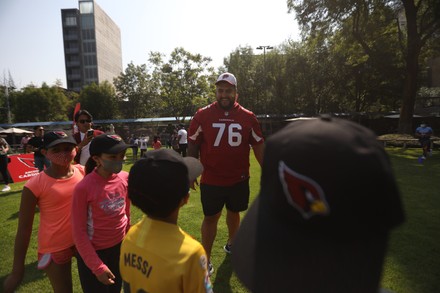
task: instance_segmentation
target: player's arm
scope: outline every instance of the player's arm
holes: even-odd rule
[[[255,157],[260,165],[261,168],[263,162],[264,144],[265,143],[260,143],[260,144],[253,145],[252,147]]]
[[[187,155],[198,159],[199,158],[200,146],[199,144],[196,144],[192,142],[189,140],[188,142],[188,146]]]
[[[187,155],[198,159],[199,157],[200,149],[200,145],[190,141],[191,140],[188,140],[188,144]],[[190,182],[190,188],[194,190],[196,190],[196,185],[198,185],[198,183],[197,179],[192,182]]]
[[[32,191],[25,187],[23,187],[19,213],[19,221],[15,240],[14,257],[12,272],[6,279],[3,286],[4,292],[14,292],[21,282],[23,278],[25,270],[25,260],[31,236],[34,217],[37,200]]]

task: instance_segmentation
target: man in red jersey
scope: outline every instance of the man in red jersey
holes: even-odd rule
[[[224,248],[225,252],[231,253],[233,241],[240,224],[240,216],[239,212],[247,210],[249,201],[249,154],[251,146],[258,163],[262,164],[264,141],[260,126],[255,115],[237,103],[237,81],[234,75],[230,73],[222,73],[216,81],[216,97],[217,101],[197,111],[191,122],[188,133],[188,156],[199,157],[204,168],[201,179],[201,198],[204,215],[202,226],[202,243],[210,261],[211,251],[217,232],[217,224],[224,206],[226,206],[227,212],[226,221],[228,229],[229,239]],[[214,268],[209,261],[209,273],[213,274]]]

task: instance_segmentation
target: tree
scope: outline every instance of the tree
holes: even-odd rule
[[[56,86],[49,87],[47,84],[43,83],[41,89],[33,86],[27,86],[20,91],[14,93],[11,107],[15,117],[15,122],[44,121],[64,121],[68,120],[68,110],[71,103],[60,88]]]
[[[123,117],[138,118],[149,116],[153,116],[157,112],[158,104],[158,94],[156,90],[158,88],[153,80],[151,74],[148,73],[147,68],[145,64],[136,66],[131,62],[122,74],[113,80],[117,91],[117,100],[121,106],[121,110]]]
[[[264,98],[266,98],[263,93],[264,83],[262,79],[258,74],[262,74],[262,67],[258,68],[259,60],[255,57],[259,57],[254,54],[252,47],[248,46],[244,47],[241,46],[230,53],[229,57],[224,60],[225,65],[228,71],[232,73],[236,76],[238,82],[237,89],[238,87],[239,100],[240,104],[247,108],[252,109],[253,112],[257,114],[263,113],[265,104]],[[262,59],[260,63],[262,64]],[[212,83],[214,84],[215,80]]]
[[[79,97],[79,101],[81,104],[81,108],[89,111],[93,115],[94,119],[98,120],[107,119],[117,119],[119,116],[118,105],[117,103],[115,90],[111,84],[107,80],[98,85],[94,83],[86,86],[82,89]]]
[[[149,61],[154,65],[153,78],[159,86],[159,94],[161,98],[162,106],[162,113],[168,113],[175,118],[193,115],[197,108],[207,104],[208,98],[210,91],[210,80],[213,74],[213,68],[208,67],[211,59],[198,54],[193,54],[181,48],[175,48],[171,53],[167,63],[163,59],[163,55],[157,52],[151,52]]]
[[[318,35],[331,37],[339,29],[343,28],[344,24],[351,22],[351,35],[361,45],[366,55],[371,56],[376,52],[371,45],[374,41],[365,33],[371,32],[373,18],[377,24],[384,24],[378,32],[383,33],[388,30],[390,25],[394,25],[397,30],[396,35],[401,41],[400,45],[405,62],[405,79],[401,103],[401,113],[399,123],[399,133],[412,133],[412,120],[414,109],[416,93],[418,88],[419,58],[421,51],[427,42],[440,33],[440,18],[436,14],[440,9],[440,2],[436,0],[422,0],[415,2],[415,0],[325,0],[312,1],[300,0],[287,0],[289,12],[295,11],[304,35],[308,34],[312,36]],[[398,15],[402,10],[406,19],[405,29],[395,25],[399,22]],[[376,16],[383,16],[390,15],[383,11],[393,12],[393,18],[383,18],[378,22]]]

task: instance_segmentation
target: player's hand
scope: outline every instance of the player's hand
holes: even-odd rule
[[[106,268],[105,272],[101,274],[96,276],[98,280],[102,283],[106,285],[110,285],[115,283],[114,281],[115,277],[113,273],[109,270],[111,269]]]
[[[190,183],[190,188],[194,190],[196,190],[196,186],[199,186],[198,180],[196,179]]]
[[[10,275],[7,276],[3,284],[3,292],[8,293],[13,293],[22,281],[24,275],[24,271],[22,272],[16,272],[12,271]]]

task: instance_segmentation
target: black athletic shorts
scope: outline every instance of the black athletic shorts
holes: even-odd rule
[[[239,212],[247,210],[249,202],[249,196],[250,192],[249,187],[249,178],[232,186],[218,186],[203,184],[200,185],[201,195],[201,199],[203,210],[205,216],[212,216],[222,211],[225,204],[227,209],[233,212]]]

